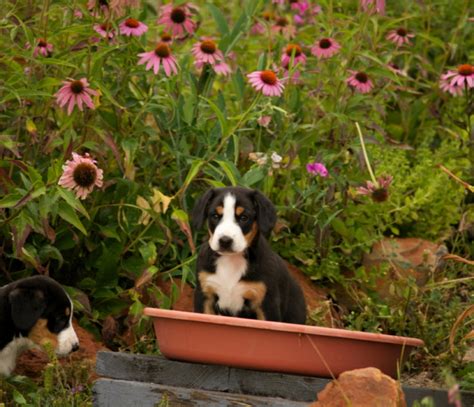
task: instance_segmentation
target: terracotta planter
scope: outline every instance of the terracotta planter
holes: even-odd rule
[[[325,377],[337,376],[344,371],[367,367],[375,367],[393,377],[397,377],[397,368],[413,348],[424,344],[422,340],[411,338],[327,328],[210,315],[150,308],[145,308],[144,314],[152,317],[160,350],[164,356],[170,359],[204,363],[218,364],[236,367]]]

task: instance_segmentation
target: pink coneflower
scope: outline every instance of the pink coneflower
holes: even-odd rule
[[[383,15],[385,14],[385,0],[360,0],[360,4],[364,12],[375,13]]]
[[[36,57],[39,55],[41,55],[45,57],[49,57],[52,53],[53,49],[53,45],[49,43],[47,43],[47,41],[43,39],[38,39],[35,47],[33,51],[33,56]]]
[[[191,51],[195,58],[195,65],[198,69],[202,68],[205,64],[209,64],[214,70],[217,74],[222,75],[227,75],[231,73],[230,67],[224,61],[224,56],[221,50],[219,50],[216,43],[211,39],[207,38],[197,43],[193,46]]]
[[[112,39],[115,35],[115,31],[111,23],[105,22],[107,23],[97,24],[93,25],[94,30],[98,33],[104,38]]]
[[[296,28],[292,25],[290,24],[289,20],[285,17],[276,17],[275,20],[274,24],[271,28],[272,32],[279,33],[283,35],[287,38],[291,38],[295,36],[296,32]]]
[[[446,74],[441,76],[441,78],[439,82],[439,87],[445,92],[449,93],[453,96],[461,96],[463,93],[463,86],[460,86],[456,84],[452,85],[450,79],[446,79],[445,76]]]
[[[311,49],[311,53],[318,58],[323,59],[329,58],[338,53],[341,47],[339,43],[333,39],[329,38],[323,38],[315,43]]]
[[[357,188],[357,193],[363,195],[370,195],[372,199],[376,202],[382,202],[388,200],[388,188],[393,180],[393,176],[387,175],[389,176],[383,176],[378,178],[376,183],[367,180],[365,186]]]
[[[159,42],[154,50],[149,52],[138,54],[141,58],[138,63],[138,65],[145,64],[146,62],[146,70],[153,68],[153,72],[157,75],[159,71],[160,65],[161,63],[165,72],[168,77],[173,74],[177,74],[178,70],[176,59],[171,55],[171,50],[168,44],[163,42]]]
[[[257,119],[257,123],[261,126],[264,127],[268,127],[270,123],[272,118],[268,115],[263,115],[265,116],[262,116]]]
[[[75,105],[77,105],[80,111],[83,111],[83,103],[90,109],[96,109],[90,96],[96,96],[98,92],[89,88],[89,84],[86,78],[80,78],[82,79],[64,81],[63,85],[55,95],[58,103],[60,107],[64,107],[67,103],[67,114],[70,115]]]
[[[148,31],[148,26],[141,22],[133,18],[129,18],[125,20],[119,25],[120,32],[122,35],[129,36],[138,36],[136,37],[143,35],[144,33]]]
[[[398,28],[398,29],[390,31],[387,36],[386,39],[392,42],[398,46],[399,47],[400,47],[404,44],[411,45],[410,38],[412,38],[416,35],[408,33],[407,29],[402,28]]]
[[[346,80],[349,86],[350,86],[360,93],[366,93],[370,92],[373,87],[373,84],[366,73],[362,72],[350,71],[352,75]]]
[[[281,60],[282,66],[288,67],[293,57],[294,65],[300,64],[304,65],[306,62],[306,56],[303,51],[300,45],[296,44],[289,44],[284,48]]]
[[[269,70],[264,70],[262,71],[256,71],[251,73],[247,75],[252,86],[258,91],[262,91],[262,94],[266,96],[281,96],[284,86],[273,71]]]
[[[87,7],[87,8],[93,15],[97,15],[96,11],[102,11],[105,15],[109,15],[110,10],[110,6],[108,0],[88,0]]]
[[[293,10],[295,10],[301,15],[305,14],[310,8],[310,4],[308,0],[291,0],[290,3],[290,8]]]
[[[158,20],[158,24],[163,24],[170,33],[175,36],[181,37],[186,34],[192,35],[196,29],[196,23],[192,19],[191,9],[195,9],[195,6],[183,4],[175,7],[171,4],[168,4],[160,7],[161,16]]]
[[[451,70],[446,73],[440,77],[443,80],[449,81],[451,86],[456,86],[470,88],[474,88],[474,66],[469,64],[464,64],[459,66],[455,72]]]
[[[73,190],[78,198],[85,199],[89,193],[91,193],[94,187],[102,188],[103,182],[103,170],[98,168],[95,161],[87,153],[83,156],[73,152],[72,154],[73,158],[72,160],[68,160],[63,167],[63,173],[59,180],[58,184],[67,189]]]
[[[295,24],[299,25],[310,24],[314,24],[315,20],[314,17],[321,13],[322,9],[321,6],[317,5],[311,6],[311,3],[301,3],[301,2],[297,4],[296,9],[300,12],[294,15],[294,20]]]
[[[322,163],[318,162],[313,162],[311,163],[307,163],[306,168],[307,172],[313,175],[318,175],[322,177],[327,177],[328,175],[328,171],[326,167]]]

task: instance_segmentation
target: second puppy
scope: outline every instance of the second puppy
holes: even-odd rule
[[[197,283],[194,299],[194,307],[196,312],[265,320],[304,324],[306,319],[306,306],[302,290],[290,275],[284,262],[271,248],[266,239],[270,234],[276,222],[276,212],[272,203],[260,191],[237,187],[210,189],[197,201],[192,214],[193,226],[200,229],[207,220],[209,235],[209,240],[202,245],[197,262]]]

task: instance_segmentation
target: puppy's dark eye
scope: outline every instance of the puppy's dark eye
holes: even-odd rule
[[[211,215],[211,218],[214,220],[219,220],[221,217],[222,216],[217,213],[215,213]]]
[[[241,215],[239,218],[239,221],[243,223],[247,222],[249,219],[249,217],[245,215]]]

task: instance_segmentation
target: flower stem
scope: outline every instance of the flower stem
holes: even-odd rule
[[[362,149],[365,162],[371,178],[374,184],[378,189],[379,185],[376,179],[370,163],[366,149],[365,144],[361,130],[359,125],[358,122],[355,122],[355,126],[356,126],[360,141]]]

